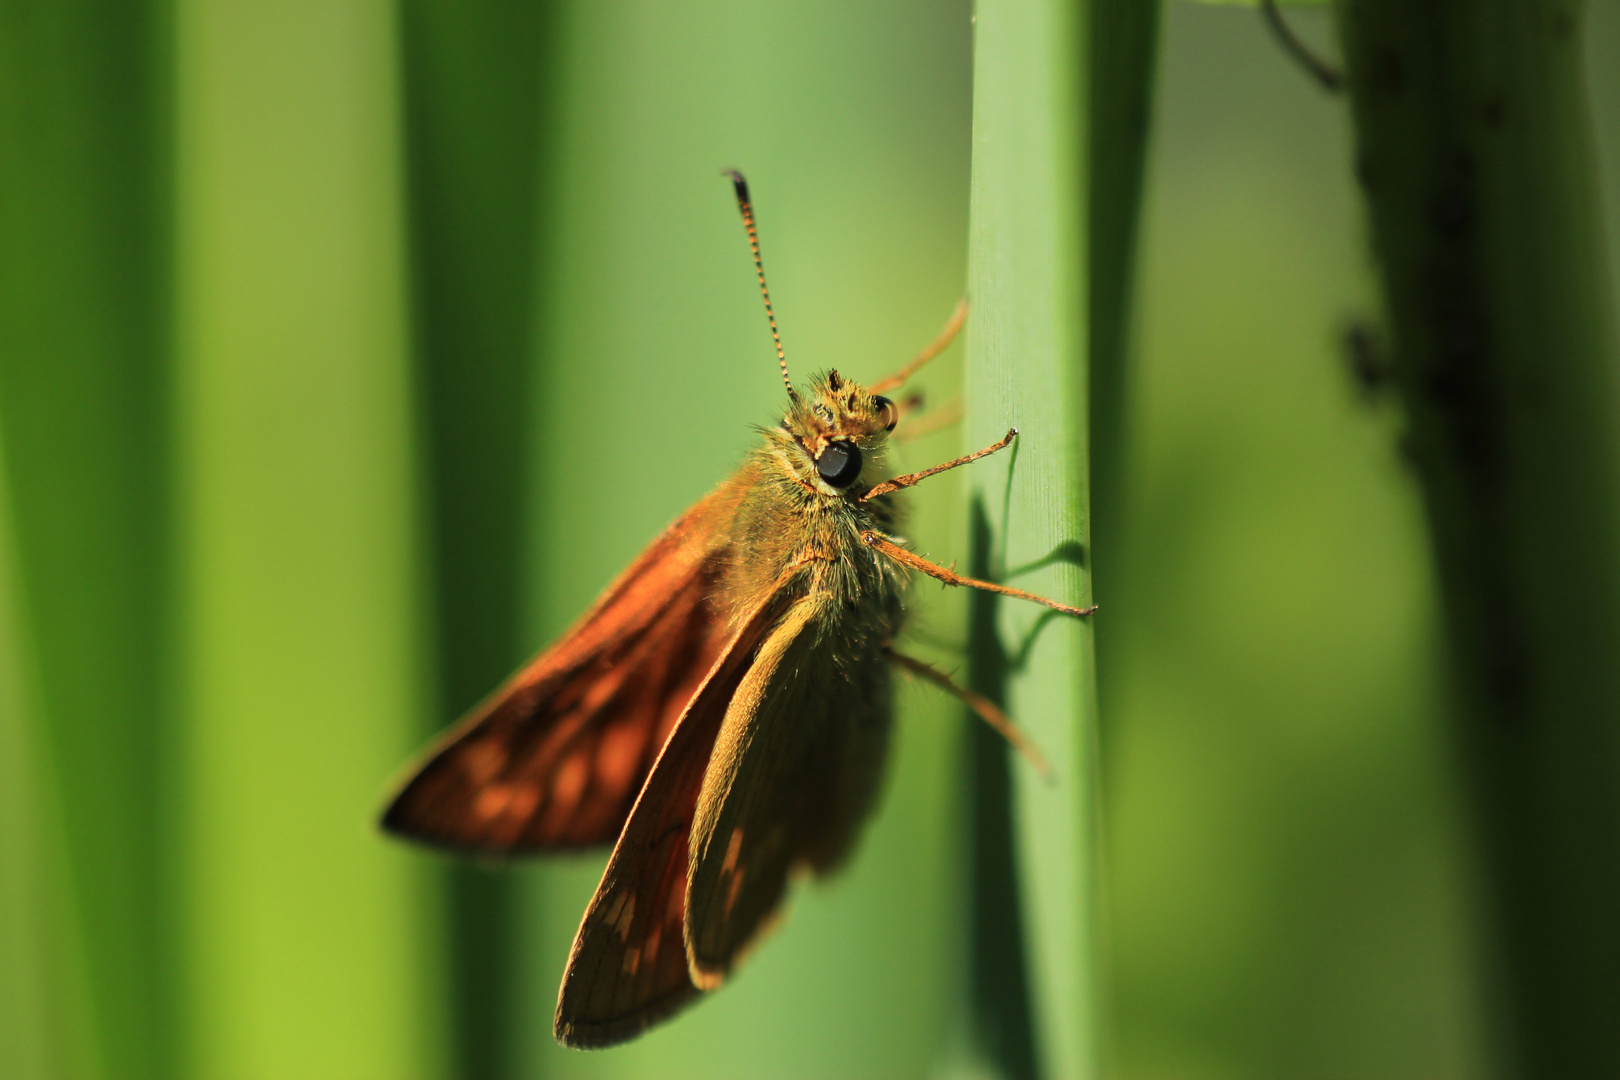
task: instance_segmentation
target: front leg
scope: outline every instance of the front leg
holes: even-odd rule
[[[876,549],[903,566],[920,571],[949,585],[967,587],[1032,601],[1073,616],[1088,616],[1099,610],[1096,605],[1084,608],[1073,607],[1035,594],[990,582],[964,577],[947,568],[931,562],[901,547],[872,530],[865,530],[860,537],[862,542]]]
[[[868,501],[879,496],[912,486],[931,476],[971,462],[1007,447],[1017,435],[1017,428],[1010,428],[1007,434],[999,441],[981,450],[916,473],[903,475],[878,484],[862,495],[859,501]]]

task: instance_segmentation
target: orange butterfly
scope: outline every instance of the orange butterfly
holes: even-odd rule
[[[894,492],[1007,446],[1016,433],[980,451],[918,473],[885,479],[883,453],[901,410],[884,395],[947,346],[967,316],[962,304],[940,337],[897,374],[867,389],[830,371],[801,396],[790,382],[765,280],[746,182],[732,173],[790,401],[788,410],[737,473],[667,528],[558,642],[536,658],[431,749],[383,815],[388,831],[455,851],[500,855],[585,848],[616,840],[607,868],[582,920],[561,986],[554,1030],[560,1043],[582,1049],[626,1041],[723,982],[781,902],[790,872],[800,866],[822,875],[843,861],[876,797],[891,731],[890,668],[898,665],[957,694],[1036,761],[1038,757],[995,705],[889,645],[900,631],[908,571],[1042,603],[1073,616],[1092,613],[1006,587],[959,576],[906,550],[890,536],[897,520]]]

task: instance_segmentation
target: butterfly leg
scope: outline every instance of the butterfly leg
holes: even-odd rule
[[[969,587],[1038,603],[1063,613],[1076,616],[1089,616],[1098,610],[1097,605],[1081,608],[1063,604],[1054,600],[1021,590],[956,574],[953,570],[931,562],[901,547],[872,530],[861,533],[861,541],[904,566],[924,573],[949,585]]]
[[[1017,434],[1017,428],[1010,428],[1006,435],[995,443],[985,448],[919,472],[900,476],[876,485],[861,497],[860,501],[864,502],[900,489],[910,487],[931,476],[972,462],[1002,449],[1009,445]]]
[[[947,323],[938,336],[915,357],[898,371],[872,385],[869,389],[874,393],[881,393],[898,388],[915,372],[942,352],[950,344],[965,322],[968,312],[968,301],[964,298],[959,302]]]
[[[1002,709],[986,697],[958,684],[947,675],[923,661],[900,653],[891,648],[886,648],[885,652],[888,659],[897,666],[930,682],[961,701],[1008,741],[1030,764],[1043,780],[1050,781],[1053,776],[1051,767],[1039,750],[1011,720]]]

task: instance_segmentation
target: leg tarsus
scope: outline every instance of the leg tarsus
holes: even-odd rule
[[[1054,779],[1053,770],[1039,750],[1006,714],[1003,710],[988,698],[970,689],[959,685],[947,675],[923,661],[897,652],[890,646],[884,649],[889,660],[904,669],[931,682],[965,704],[1002,736],[1029,762],[1044,782],[1051,783]]]

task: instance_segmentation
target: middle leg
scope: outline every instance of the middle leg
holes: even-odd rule
[[[968,587],[1031,601],[1073,616],[1088,616],[1099,610],[1096,605],[1082,608],[1063,604],[1054,600],[1021,590],[956,574],[954,570],[936,564],[903,548],[872,530],[861,533],[860,540],[904,566],[924,573],[949,585]]]

